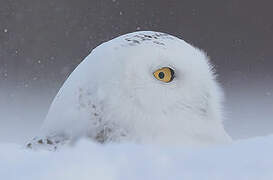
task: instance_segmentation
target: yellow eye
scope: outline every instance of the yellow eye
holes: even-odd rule
[[[166,83],[171,82],[174,78],[174,70],[170,69],[172,68],[167,67],[163,67],[163,68],[156,70],[153,74],[155,78]]]

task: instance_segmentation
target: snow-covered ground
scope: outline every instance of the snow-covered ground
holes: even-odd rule
[[[122,179],[126,180],[141,179],[179,179],[226,180],[238,179],[243,180],[269,180],[273,179],[273,136],[270,136],[238,141],[233,144],[201,148],[155,146],[151,145],[121,144],[98,145],[87,140],[82,140],[71,147],[65,147],[56,152],[27,150],[16,144],[12,144],[4,143],[0,144],[0,177],[4,180],[61,180],[75,180],[96,179],[103,180]]]

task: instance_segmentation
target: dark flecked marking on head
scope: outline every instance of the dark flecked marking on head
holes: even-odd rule
[[[141,43],[137,40],[133,40],[133,43],[139,44]]]
[[[139,34],[131,36],[132,37],[127,37],[126,36],[125,41],[129,42],[128,45],[133,46],[138,45],[144,42],[151,41],[156,44],[159,45],[163,46],[166,45],[158,40],[163,39],[174,39],[173,37],[165,33],[159,33],[149,34],[139,33]]]
[[[149,35],[145,35],[144,33],[144,37],[153,38],[153,37]]]
[[[47,144],[52,145],[53,143],[51,140],[47,139]]]
[[[32,148],[32,144],[30,143],[28,143],[27,146],[28,148]]]
[[[153,43],[160,45],[166,45],[164,43],[156,41],[153,41]]]

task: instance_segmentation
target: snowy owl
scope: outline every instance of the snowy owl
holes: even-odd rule
[[[38,144],[43,144],[55,146],[66,141],[71,141],[84,136],[101,143],[127,141],[141,143],[196,145],[204,145],[229,142],[230,138],[224,129],[222,121],[222,105],[223,93],[216,80],[213,68],[210,64],[207,56],[200,50],[180,39],[169,34],[149,31],[141,31],[123,35],[102,44],[95,48],[74,71],[65,82],[52,103],[47,116],[42,126],[40,135],[29,143],[28,147]]]

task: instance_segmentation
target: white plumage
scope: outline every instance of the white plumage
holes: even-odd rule
[[[53,101],[43,126],[41,136],[48,138],[50,144],[55,144],[54,138],[59,137],[69,140],[84,136],[100,142],[118,141],[128,141],[142,143],[175,144],[190,145],[203,145],[229,142],[230,140],[223,127],[222,120],[222,91],[215,79],[215,75],[206,55],[200,50],[195,48],[184,41],[168,34],[149,31],[140,31],[121,36],[102,44],[93,50],[68,78]],[[172,81],[167,83],[156,79],[153,73],[163,67],[170,67],[174,72],[174,77]]]

